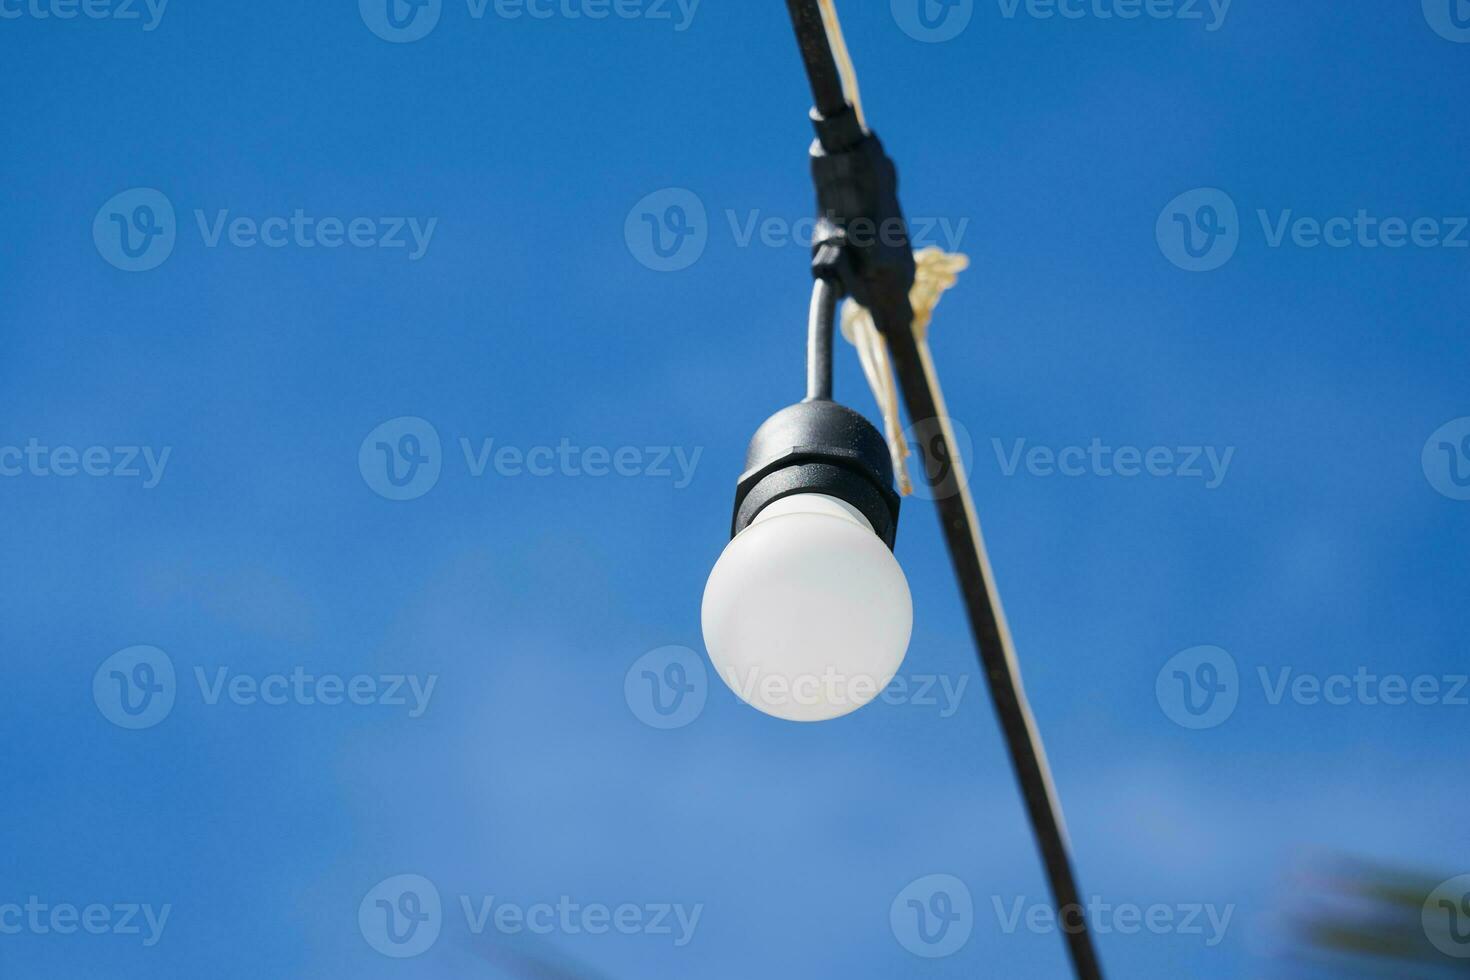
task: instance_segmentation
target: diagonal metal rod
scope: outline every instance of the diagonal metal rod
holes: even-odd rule
[[[887,344],[908,415],[918,436],[927,479],[933,491],[951,561],[960,587],[977,652],[1043,862],[1075,972],[1079,980],[1101,980],[1102,974],[1073,868],[1063,818],[1039,734],[1024,693],[1019,668],[965,475],[954,457],[955,440],[928,349],[915,337],[906,286],[896,291],[886,286],[873,296],[886,308],[870,310]],[[838,119],[847,110],[848,104],[818,0],[786,0],[815,99],[818,119]],[[821,290],[814,297],[814,313]]]
[[[1081,980],[1101,980],[1102,972],[1089,930],[1069,851],[1065,827],[1040,736],[1026,700],[1019,669],[973,503],[962,470],[954,454],[954,437],[928,350],[917,343],[910,323],[877,323],[886,338],[894,368],[934,495],[950,557],[962,594],[977,651],[1044,864],[1075,972]]]
[[[836,60],[833,54],[819,6],[815,0],[786,0],[813,94],[815,108],[824,117],[835,117],[846,107],[847,102]]]

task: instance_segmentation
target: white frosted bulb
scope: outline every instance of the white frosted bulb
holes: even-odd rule
[[[766,714],[794,721],[821,721],[845,715],[872,700],[886,688],[904,659],[912,630],[912,601],[907,581],[895,557],[857,509],[835,497],[805,492],[782,498],[766,506],[728,545],[712,570],[702,601],[702,623],[705,642],[715,669],[738,696]]]

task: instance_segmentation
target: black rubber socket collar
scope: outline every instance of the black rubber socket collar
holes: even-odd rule
[[[809,400],[787,407],[769,418],[756,432],[747,451],[746,471],[738,483],[732,526],[732,537],[749,525],[766,505],[796,493],[815,493],[833,496],[850,504],[865,516],[880,539],[893,549],[901,500],[893,488],[894,474],[888,447],[881,433],[861,414],[830,400]]]

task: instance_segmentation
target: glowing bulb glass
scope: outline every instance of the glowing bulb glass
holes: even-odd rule
[[[856,508],[831,496],[807,493],[784,497],[766,506],[727,546],[711,573],[703,599],[702,622],[705,642],[714,668],[737,695],[764,713],[794,721],[821,721],[848,714],[875,698],[891,681],[904,659],[912,630],[912,601],[907,581],[895,557]]]

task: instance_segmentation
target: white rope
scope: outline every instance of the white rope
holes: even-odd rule
[[[899,398],[886,343],[867,310],[850,300],[844,304],[841,322],[842,336],[857,349],[864,372],[883,418],[884,428],[901,494],[912,494],[912,484],[907,470],[908,446],[901,428]],[[945,291],[955,285],[959,273],[968,267],[969,259],[961,254],[952,254],[930,247],[916,253],[917,274],[909,297],[914,313],[913,329],[922,354],[928,359],[927,334],[934,310]],[[867,129],[855,67],[845,40],[834,0],[819,0],[824,25],[846,94],[863,129]]]
[[[869,311],[850,299],[842,310],[841,328],[842,336],[856,348],[863,369],[880,411],[901,495],[912,494],[912,484],[906,467],[910,451],[900,425],[898,392],[885,340],[877,328]],[[944,292],[956,285],[958,274],[970,266],[968,257],[932,247],[914,253],[917,269],[915,282],[910,292],[910,301],[914,312],[913,329],[922,357],[929,360],[928,331],[935,310]]]
[[[848,102],[853,106],[858,122],[866,133],[867,128],[854,64],[846,44],[834,0],[818,0],[829,44],[837,64]]]

